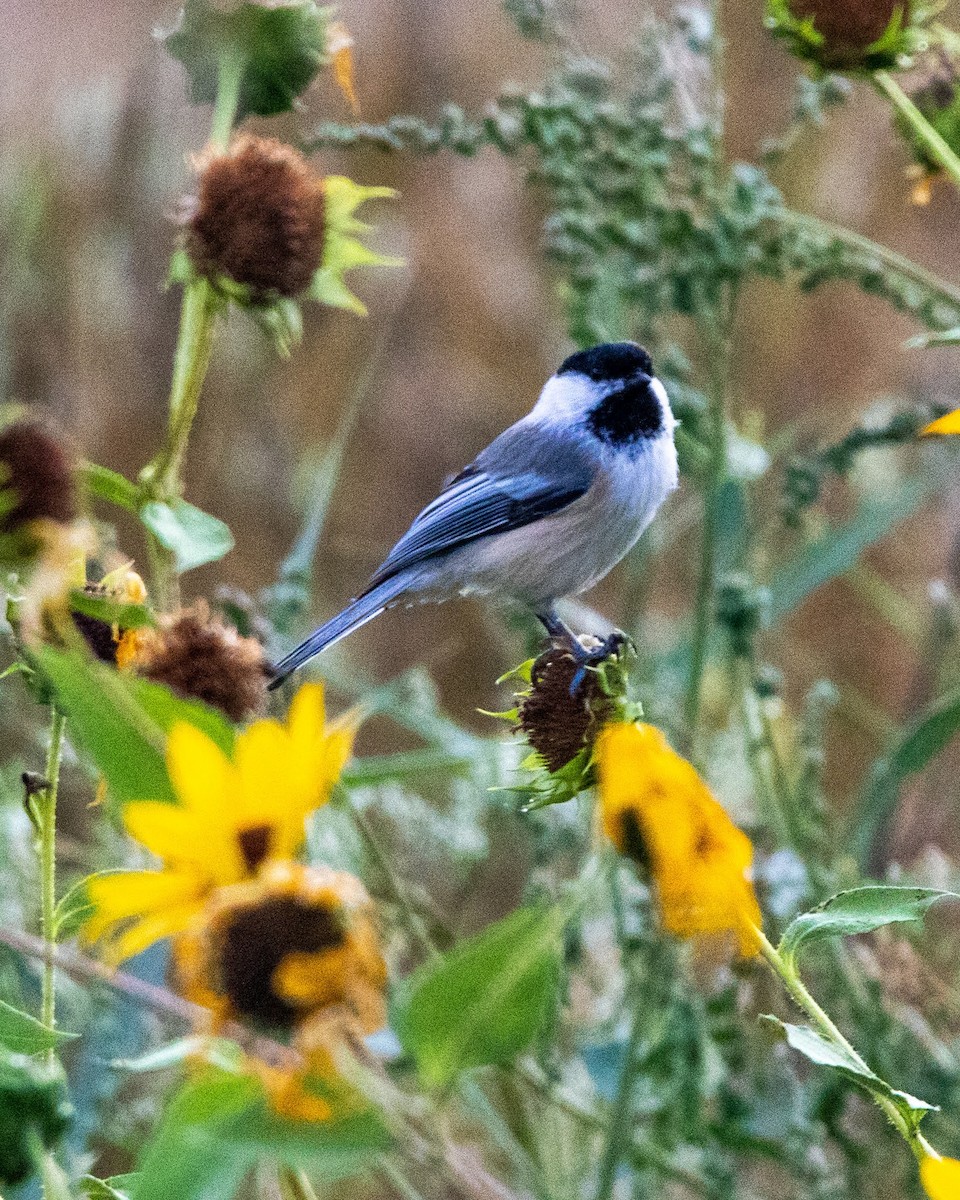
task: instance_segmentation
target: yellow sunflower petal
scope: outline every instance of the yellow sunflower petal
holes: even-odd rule
[[[105,947],[103,957],[109,964],[114,965],[141,952],[154,943],[183,931],[201,908],[199,900],[191,903],[179,904],[144,917],[134,923],[118,937],[109,941]]]
[[[126,804],[122,814],[123,823],[129,834],[156,856],[166,861],[203,862],[205,826],[192,810],[176,804],[153,801],[139,801]]]
[[[931,422],[921,430],[921,436],[955,434],[960,433],[960,408]]]
[[[952,1158],[937,1158],[927,1155],[920,1164],[920,1176],[924,1189],[931,1200],[957,1200],[960,1195],[960,1161]]]
[[[174,725],[169,734],[166,757],[168,770],[174,790],[184,807],[209,820],[222,822],[223,816],[230,809],[235,783],[234,771],[225,754],[207,735],[189,723],[181,722]]]
[[[82,935],[85,941],[92,942],[98,940],[112,925],[135,916],[141,916],[197,898],[201,894],[197,879],[191,874],[167,871],[163,872],[120,872],[116,874],[91,878],[86,885],[87,895],[96,912],[84,925]]]
[[[262,720],[253,724],[237,738],[234,759],[240,793],[234,802],[237,824],[242,826],[260,823],[271,824],[288,812],[303,813],[310,807],[297,785],[292,760],[291,740],[286,730],[274,720]]]

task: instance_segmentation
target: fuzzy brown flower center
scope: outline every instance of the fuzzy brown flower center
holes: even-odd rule
[[[67,525],[77,517],[77,500],[73,470],[69,455],[61,443],[38,422],[21,421],[10,425],[0,433],[0,489],[8,495],[0,513],[0,533],[10,534],[30,521],[43,518]]]
[[[273,139],[242,137],[225,153],[209,160],[201,176],[196,210],[189,223],[187,245],[191,260],[201,273],[210,276],[223,275],[250,288],[256,300],[275,294],[292,298],[305,290],[321,264],[324,238],[325,201],[322,182],[298,152]]]
[[[241,830],[238,834],[237,838],[246,866],[252,875],[266,858],[270,850],[272,838],[272,827],[266,823]]]
[[[531,745],[541,756],[551,772],[559,770],[573,759],[594,737],[609,703],[600,688],[595,674],[588,671],[574,695],[570,690],[578,668],[573,658],[566,650],[552,647],[535,661],[531,674],[532,690],[519,707],[518,728],[523,731]]]
[[[248,1017],[266,1026],[291,1027],[299,1015],[295,1006],[274,990],[274,974],[285,958],[293,953],[313,953],[338,947],[344,942],[344,929],[336,913],[292,896],[281,896],[267,899],[228,914],[220,931],[218,960],[220,989],[238,1015]]]

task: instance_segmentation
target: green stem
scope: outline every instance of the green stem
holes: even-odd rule
[[[815,238],[827,238],[878,260],[892,270],[912,280],[933,295],[960,311],[960,288],[938,277],[903,255],[852,230],[808,214],[785,209],[775,216],[778,224]]]
[[[44,961],[41,988],[41,1021],[49,1028],[54,1028],[56,1019],[55,980],[53,953],[55,945],[56,869],[56,812],[65,718],[58,709],[52,707],[49,743],[45,771],[47,785],[37,798],[37,812],[40,864],[41,912],[41,933],[49,954]],[[55,1053],[51,1048],[47,1055],[52,1061]]]
[[[647,1014],[644,1006],[634,996],[634,1008],[617,1091],[609,1121],[596,1192],[596,1200],[611,1200],[618,1168],[631,1149],[632,1100],[640,1063],[639,1050]]]
[[[870,1070],[863,1059],[809,992],[791,963],[786,961],[760,930],[756,929],[761,954],[782,983],[793,1000],[806,1014],[822,1036],[843,1050],[866,1072]],[[936,1153],[919,1131],[909,1125],[895,1104],[887,1097],[873,1093],[872,1097],[890,1122],[908,1144],[919,1162],[926,1156]]]
[[[960,159],[945,140],[932,126],[892,76],[886,71],[878,71],[873,73],[873,80],[878,91],[888,99],[914,132],[925,148],[951,178],[956,185],[960,188]]]
[[[246,64],[246,57],[235,47],[228,47],[221,55],[218,73],[218,86],[211,123],[210,138],[211,145],[218,150],[225,150],[228,145],[238,109],[240,89]]]
[[[684,704],[686,754],[696,760],[703,681],[714,624],[719,522],[719,496],[726,473],[727,446],[726,441],[727,404],[726,400],[730,336],[734,299],[731,294],[723,317],[715,316],[710,323],[709,351],[712,375],[707,418],[708,458],[703,502],[704,510],[689,673]]]

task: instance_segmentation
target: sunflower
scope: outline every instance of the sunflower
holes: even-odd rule
[[[615,847],[650,872],[664,929],[681,938],[733,933],[741,956],[757,954],[757,935],[762,920],[750,876],[753,848],[748,837],[736,827],[692,765],[671,749],[661,731],[646,724],[616,723],[603,729],[597,743],[600,813],[603,830]]]
[[[957,1159],[925,1155],[920,1164],[920,1176],[924,1189],[931,1200],[954,1200],[960,1193],[960,1163]]]
[[[145,800],[126,804],[122,820],[129,834],[163,862],[159,871],[122,872],[88,880],[88,894],[94,913],[83,930],[87,942],[104,939],[106,958],[116,963],[141,951],[153,942],[183,931],[214,889],[251,879],[265,861],[295,856],[304,841],[306,816],[326,802],[351,752],[356,725],[352,714],[326,726],[322,686],[304,685],[292,701],[285,725],[273,720],[260,720],[238,735],[230,757],[209,736],[188,723],[177,723],[170,731],[166,752],[167,769],[179,804]]]

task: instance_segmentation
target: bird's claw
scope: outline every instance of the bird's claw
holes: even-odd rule
[[[578,666],[569,687],[570,697],[576,697],[586,677],[587,671],[595,668],[608,659],[618,655],[626,647],[633,647],[633,642],[627,634],[620,630],[616,630],[602,640],[598,641],[596,645],[585,646],[580,638],[574,638],[570,647],[572,655]]]

